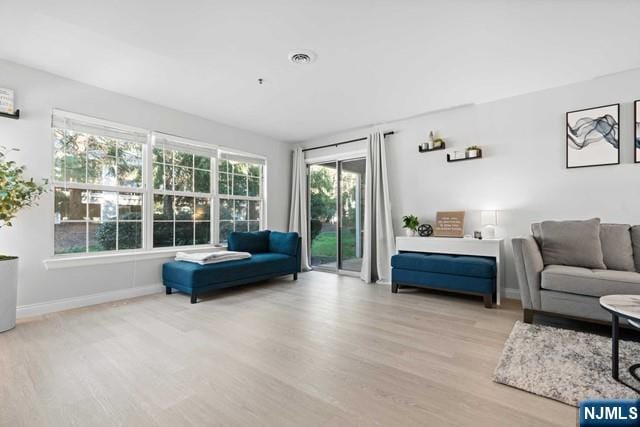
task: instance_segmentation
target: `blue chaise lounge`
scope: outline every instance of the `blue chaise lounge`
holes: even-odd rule
[[[284,275],[293,274],[293,279],[297,281],[297,274],[300,270],[301,262],[301,240],[297,233],[286,233],[266,230],[257,232],[232,232],[228,238],[228,250],[250,252],[253,257],[245,259],[204,265],[183,261],[174,261],[163,264],[163,283],[166,288],[166,295],[172,294],[172,289],[176,289],[190,295],[192,304],[196,303],[198,295],[214,290],[257,282]]]

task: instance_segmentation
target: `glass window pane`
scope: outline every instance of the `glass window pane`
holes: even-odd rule
[[[87,150],[87,182],[93,184],[112,185],[116,185],[116,141],[112,139],[108,138],[89,136]]]
[[[194,157],[192,154],[177,152],[179,151],[174,151],[174,164],[177,165],[189,167],[193,168],[194,163]]]
[[[228,160],[221,160],[219,166],[219,172],[221,172],[226,173],[230,171],[230,165]]]
[[[142,206],[143,198],[142,194],[134,193],[119,193],[118,198],[118,217],[119,221],[128,220],[142,220]]]
[[[158,222],[154,221],[153,236],[153,247],[168,247],[173,246],[173,235],[174,231],[173,228],[174,222]]]
[[[154,163],[153,166],[153,188],[156,189],[161,189],[161,190],[165,189],[164,184],[165,186],[164,168],[164,164]]]
[[[260,194],[260,178],[254,177],[249,177],[248,180],[248,195],[252,197],[258,197]]]
[[[262,167],[261,165],[250,164],[249,167],[249,175],[253,176],[258,177],[261,175],[261,171]]]
[[[120,186],[133,187],[137,188],[142,187],[142,146],[138,144],[124,141],[126,142],[119,142],[117,154],[118,160],[118,183]]]
[[[229,181],[229,175],[225,173],[220,173],[219,176],[219,194],[225,195],[229,194],[229,188],[230,190]]]
[[[234,226],[232,221],[220,221],[219,232],[219,241],[222,242],[226,242],[228,238],[228,235],[234,230]]]
[[[98,223],[89,223],[89,242],[88,251],[90,252],[109,251],[116,250],[117,222],[113,221]]]
[[[240,232],[244,232],[248,231],[248,221],[236,221],[235,224],[235,231]]]
[[[92,192],[85,192],[83,196],[88,204],[89,219],[93,221],[115,221],[117,218],[117,205],[118,193],[112,192],[90,191]]]
[[[249,221],[249,231],[259,231],[260,229],[260,225],[259,221]]]
[[[160,148],[154,148],[153,151],[153,162],[160,163],[164,163],[164,150]]]
[[[249,168],[247,163],[238,163],[234,162],[232,163],[233,167],[233,173],[235,174],[246,175],[248,174],[248,170]]]
[[[244,196],[248,195],[247,194],[247,176],[245,176],[234,174],[233,177],[233,195]]]
[[[177,167],[177,165],[174,169],[175,177],[175,191],[193,192],[193,169],[186,167]]]
[[[195,172],[194,182],[195,192],[206,193],[210,192],[210,171],[198,170],[197,169],[193,171]]]
[[[52,130],[54,142],[54,179],[57,181],[64,181],[64,141],[64,132],[60,129],[55,128]]]
[[[87,226],[86,222],[81,222],[79,223],[67,223],[55,224],[54,231],[54,238],[55,244],[54,250],[55,254],[75,253],[86,252],[86,240]]]
[[[210,157],[199,156],[195,156],[194,161],[194,167],[199,169],[210,170],[211,165],[211,161]]]
[[[166,164],[164,170],[164,189],[168,191],[173,191],[174,189],[174,184],[175,180],[174,173],[174,167],[170,165]]]
[[[56,222],[67,220],[82,220],[86,219],[87,213],[87,206],[84,200],[83,194],[84,190],[55,188],[55,208]]]
[[[87,148],[87,135],[70,132],[65,132],[64,146],[65,154],[64,162],[65,166],[64,176],[68,182],[86,183],[86,164],[87,160],[86,156]]]
[[[247,219],[254,220],[258,220],[262,217],[260,217],[261,207],[261,202],[259,201],[249,201],[249,218]]]
[[[126,222],[118,221],[118,250],[131,249],[138,249],[142,248],[142,222],[137,221],[133,222]]]
[[[207,221],[208,222],[195,222],[195,244],[207,244],[211,243],[210,233],[210,229],[211,223]]]
[[[234,220],[238,221],[239,220],[247,220],[247,201],[243,200],[236,200],[234,204],[235,205],[234,214]]]
[[[175,201],[175,220],[193,220],[194,214],[194,197],[188,197],[176,196]]]
[[[175,246],[179,246],[194,245],[194,222],[175,222]]]
[[[154,195],[154,220],[173,220],[173,196],[163,195]]]
[[[211,216],[210,200],[205,198],[196,198],[195,216],[195,220],[209,220]]]
[[[233,200],[224,199],[220,199],[220,219],[223,220],[232,220],[233,218]]]

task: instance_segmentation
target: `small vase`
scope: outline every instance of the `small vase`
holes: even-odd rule
[[[467,154],[469,158],[473,158],[478,157],[479,151],[477,150],[469,150],[468,149]]]
[[[411,237],[415,236],[415,230],[409,229],[410,228],[405,228],[405,234],[407,237]]]

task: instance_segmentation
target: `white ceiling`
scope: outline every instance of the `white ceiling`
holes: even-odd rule
[[[575,82],[640,66],[640,46],[637,26],[640,19],[640,2],[632,0],[427,0],[323,0],[238,0],[232,1],[190,0],[0,0],[0,57],[90,84],[291,142],[341,130],[378,123],[463,104],[478,103]],[[314,64],[303,66],[287,62],[288,52],[296,49],[311,49],[319,56]],[[264,85],[258,86],[257,78],[264,78]]]

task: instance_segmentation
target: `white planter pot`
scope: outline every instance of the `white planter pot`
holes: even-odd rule
[[[0,332],[6,331],[15,327],[16,323],[17,290],[18,278],[18,258],[7,260],[0,260]]]
[[[415,231],[408,228],[405,228],[405,234],[407,237],[411,237],[415,236]]]
[[[478,157],[479,153],[479,150],[469,150],[467,151],[468,157],[473,158]]]

